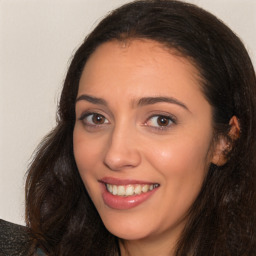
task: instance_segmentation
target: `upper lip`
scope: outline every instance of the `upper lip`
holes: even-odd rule
[[[105,177],[99,180],[99,181],[106,184],[118,185],[122,185],[137,184],[158,184],[158,183],[146,181],[130,179],[121,179],[110,177]]]

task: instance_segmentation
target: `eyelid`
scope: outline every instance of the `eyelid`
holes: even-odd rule
[[[145,125],[153,129],[161,130],[170,129],[173,125],[177,124],[177,118],[173,115],[172,115],[169,113],[155,113],[157,114],[153,114],[148,117],[145,123]],[[163,117],[169,120],[170,120],[171,123],[166,126],[160,126],[162,125],[157,126],[153,125],[148,125],[148,122],[153,118],[155,117],[157,118],[159,117]]]
[[[91,114],[98,114],[103,116],[109,120],[109,118],[105,116],[108,116],[105,111],[100,108],[91,107],[87,107],[85,108],[76,109],[77,114],[76,112],[77,118],[79,120],[81,120],[87,116]]]
[[[87,112],[83,112],[78,119],[78,120],[82,121],[85,126],[98,127],[108,124],[110,124],[110,122],[108,118],[103,114],[98,111],[85,111]],[[87,123],[85,120],[87,117],[92,116],[95,115],[97,115],[101,116],[106,120],[108,121],[101,124],[91,123],[87,121]]]
[[[110,109],[104,106],[99,106],[99,105],[88,102],[82,102],[78,101],[76,105],[76,118],[79,120],[83,115],[90,114],[98,114],[102,115],[108,119],[109,120],[114,119],[113,114]]]

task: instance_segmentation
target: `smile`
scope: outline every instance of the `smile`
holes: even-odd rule
[[[151,191],[156,188],[159,187],[159,184],[136,184],[122,185],[118,185],[106,184],[106,188],[108,192],[112,194],[112,195],[119,196],[127,197],[128,196],[139,195],[143,193],[147,193],[147,192]]]
[[[118,179],[110,177],[105,177],[98,181],[101,183],[102,193],[102,197],[105,205],[111,209],[120,210],[127,210],[138,206],[149,200],[158,190],[161,184],[146,181],[130,179]]]

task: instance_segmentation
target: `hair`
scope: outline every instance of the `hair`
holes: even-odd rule
[[[203,256],[207,255],[222,256],[255,255],[256,241],[256,203],[256,137],[256,81],[254,69],[245,47],[238,37],[225,25],[213,15],[194,5],[174,0],[146,0],[128,3],[108,14],[85,39],[74,55],[67,73],[60,99],[56,127],[41,143],[29,168],[26,183],[26,221],[31,230],[36,246],[44,249],[48,255],[99,255],[103,256],[120,255],[118,239],[105,228],[82,182],[75,161],[73,151],[73,132],[75,121],[75,103],[81,74],[88,59],[98,46],[108,41],[119,40],[147,39],[155,41],[170,49],[175,50],[184,57],[191,60],[200,73],[200,85],[203,93],[213,110],[212,120],[215,137],[223,136],[229,140],[231,145],[227,163],[223,166],[211,165],[200,192],[189,211],[187,223],[177,243],[175,255]],[[240,133],[239,138],[235,141],[229,138],[230,120],[233,115],[239,119]]]

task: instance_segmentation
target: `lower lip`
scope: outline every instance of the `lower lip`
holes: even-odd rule
[[[126,196],[127,197],[121,196],[113,195],[107,191],[105,184],[101,184],[104,186],[102,195],[104,203],[109,207],[113,209],[121,210],[125,210],[133,208],[141,204],[147,200],[155,193],[158,188],[156,188],[152,190],[145,193],[141,193],[140,195]]]

